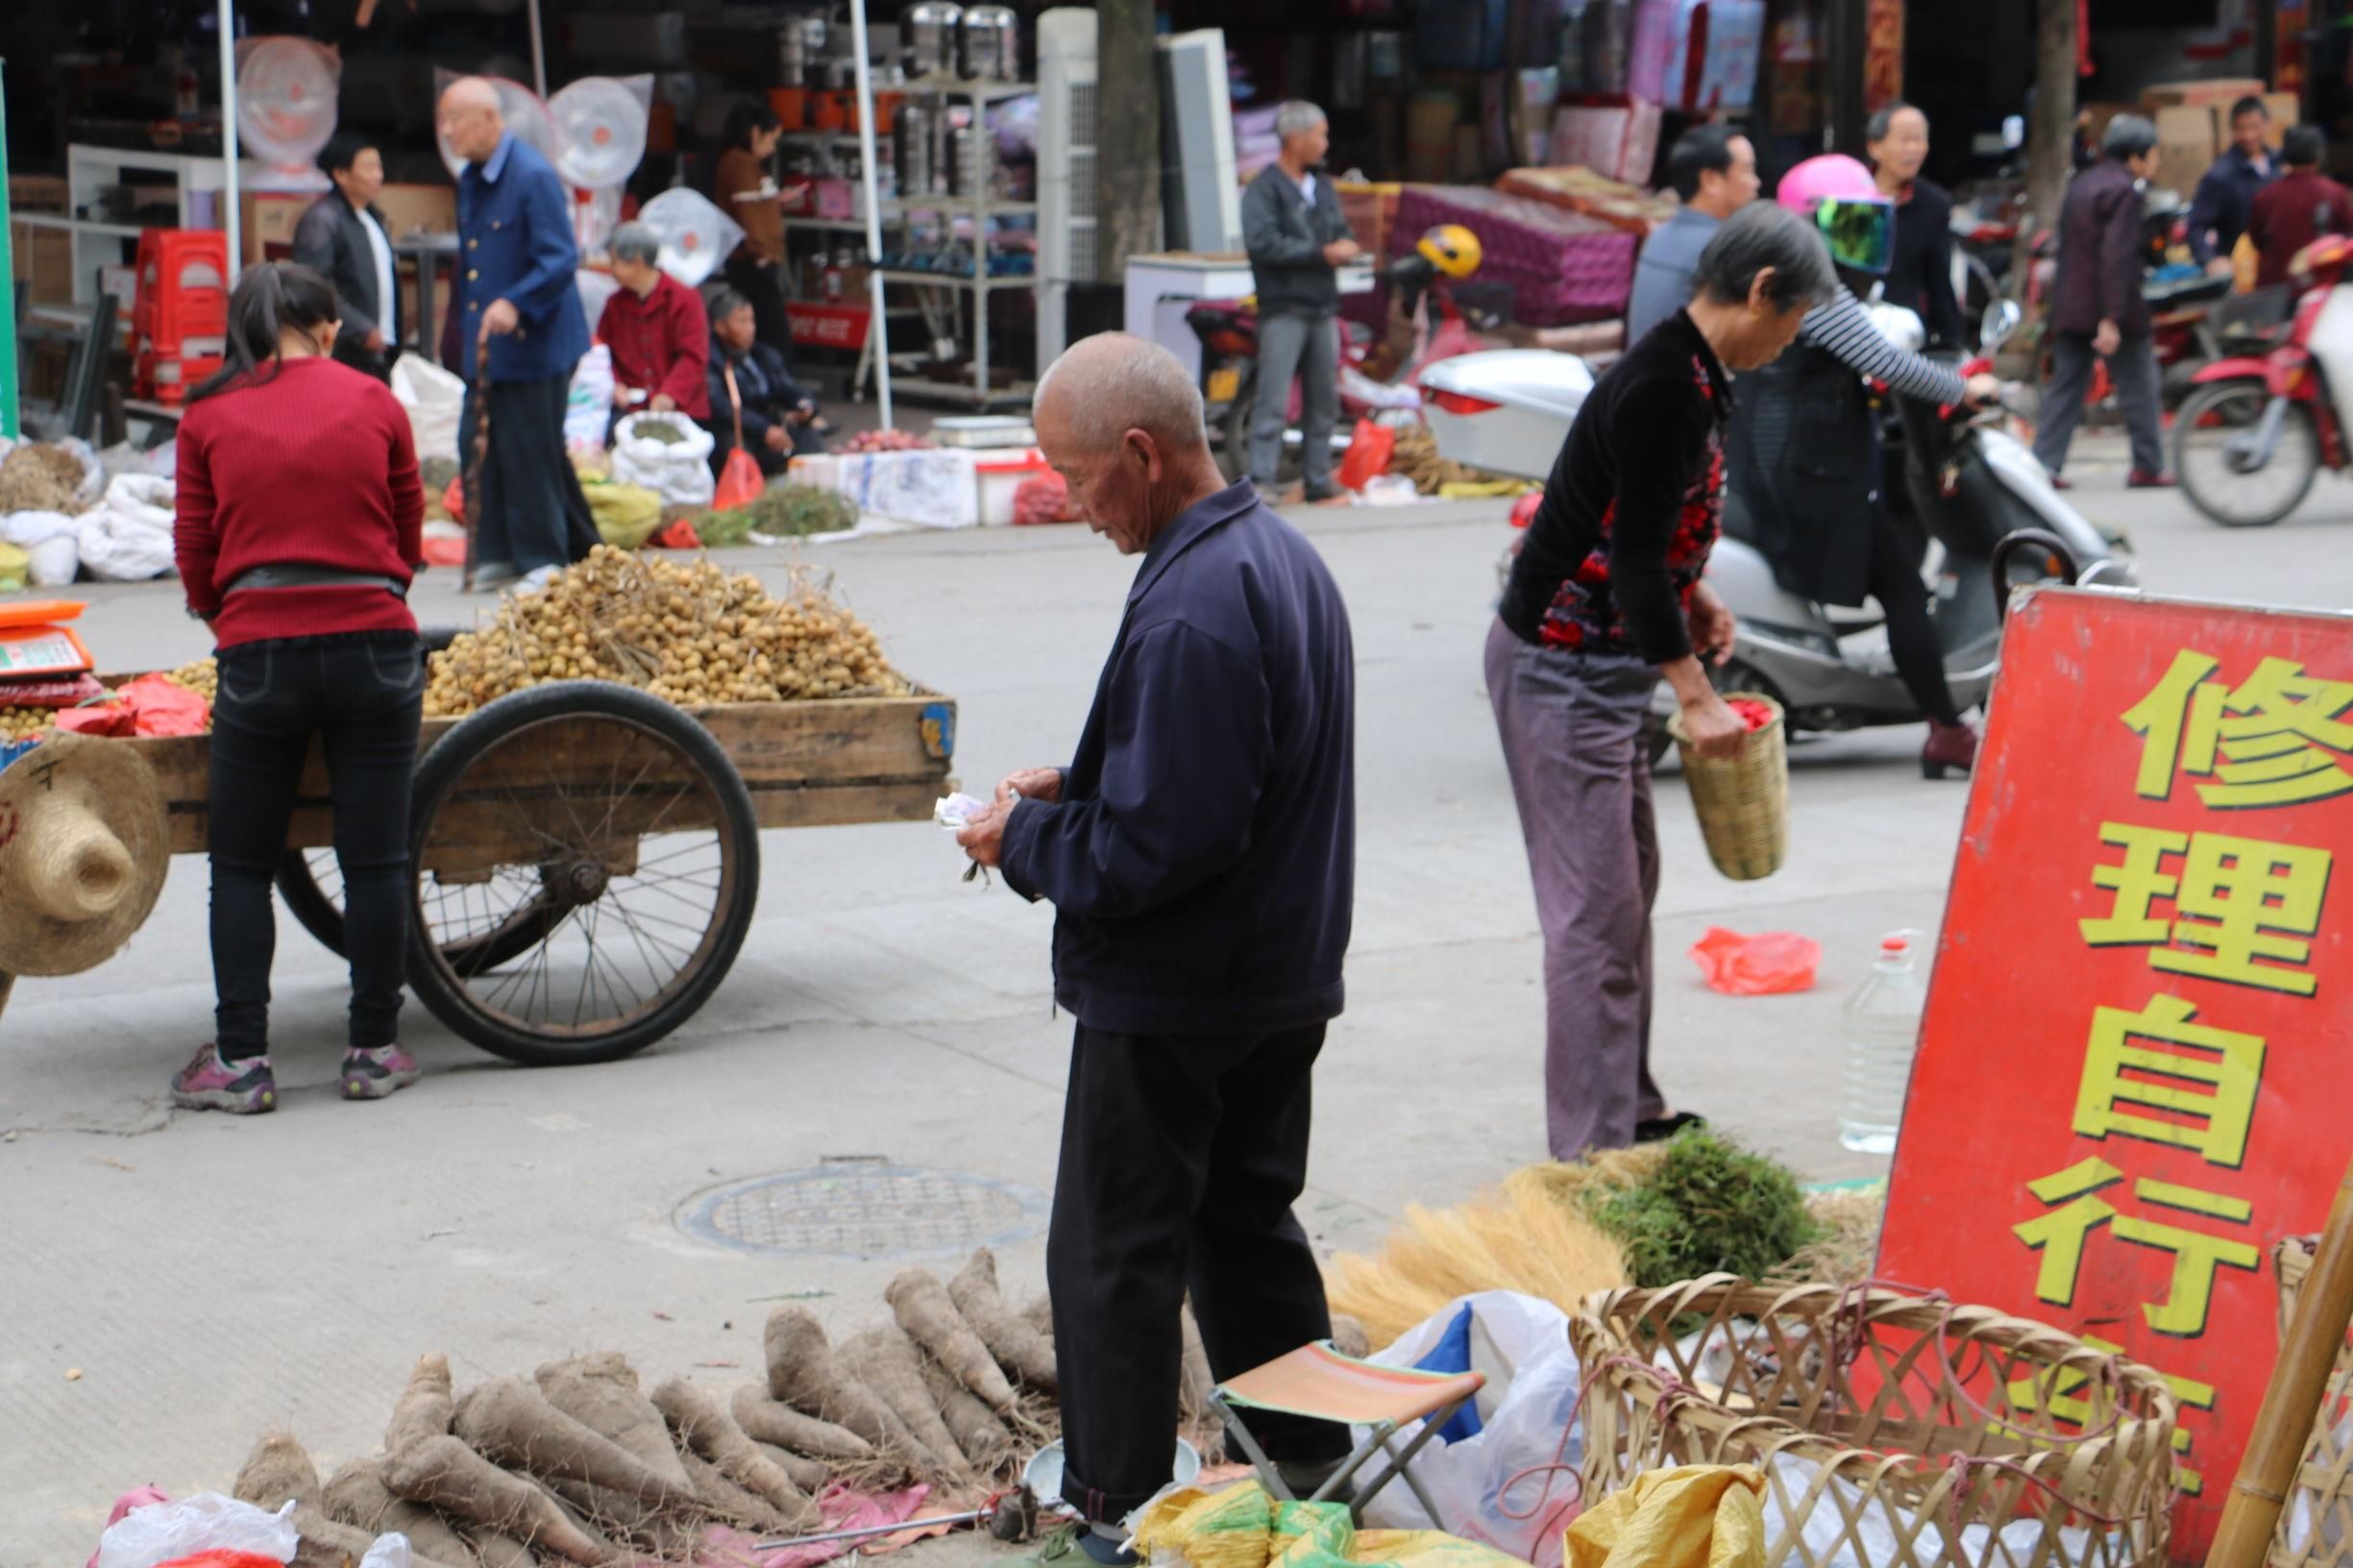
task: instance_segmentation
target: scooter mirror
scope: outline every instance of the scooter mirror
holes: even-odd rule
[[[1990,304],[1981,319],[1980,335],[1982,352],[1990,355],[1998,351],[2010,335],[2016,331],[2022,315],[2021,307],[2015,301],[2004,299]]]

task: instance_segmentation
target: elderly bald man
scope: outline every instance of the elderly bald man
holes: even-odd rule
[[[437,122],[442,137],[466,163],[458,181],[459,253],[443,341],[444,359],[469,383],[461,422],[460,452],[471,458],[477,419],[487,408],[491,433],[480,496],[466,498],[476,520],[477,584],[488,588],[520,577],[535,583],[593,549],[598,533],[564,445],[563,419],[572,373],[590,342],[576,283],[578,258],[568,194],[548,159],[505,129],[495,87],[479,77],[453,82],[440,96]],[[487,380],[478,374],[478,350],[490,344]]]
[[[1180,1376],[1180,1307],[1189,1287],[1213,1374],[1229,1377],[1330,1334],[1322,1278],[1292,1207],[1306,1181],[1312,1066],[1342,1002],[1341,966],[1351,928],[1354,837],[1352,637],[1345,603],[1315,550],[1242,482],[1225,485],[1208,445],[1199,391],[1173,355],[1139,338],[1110,332],[1076,343],[1041,379],[1034,413],[1041,447],[1091,521],[1122,553],[1141,557],[1091,710],[1069,766],[1014,772],[959,842],[1021,894],[1054,902],[1056,998],[1077,1020],[1047,1257],[1066,1453],[1065,1494],[1091,1521],[1078,1542],[1097,1562],[1119,1562],[1120,1521],[1168,1481]],[[1348,1451],[1343,1430],[1270,1416],[1252,1420],[1268,1452],[1312,1489]]]

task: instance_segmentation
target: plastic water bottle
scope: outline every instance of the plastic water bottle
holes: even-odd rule
[[[1845,1005],[1845,1032],[1847,1044],[1839,1119],[1840,1141],[1850,1151],[1890,1155],[1895,1149],[1925,1000],[1925,981],[1914,963],[1920,933],[1906,930],[1885,936],[1871,974]]]

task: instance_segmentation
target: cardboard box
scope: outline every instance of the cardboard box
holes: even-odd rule
[[[1453,95],[1425,93],[1416,95],[1408,107],[1406,161],[1409,178],[1416,183],[1444,183],[1448,177],[1461,107]]]
[[[377,204],[384,214],[394,240],[420,233],[453,233],[457,231],[455,187],[437,184],[386,184],[380,191]]]
[[[2176,107],[2203,107],[2219,109],[2225,113],[2232,103],[2243,97],[2266,95],[2267,84],[2257,79],[2217,79],[2159,84],[2145,89],[2142,102],[2151,110]]]
[[[12,219],[10,236],[14,279],[28,283],[28,303],[42,306],[70,306],[73,300],[73,238],[68,231],[35,227]]]
[[[2153,184],[2186,193],[2192,191],[2220,152],[2217,113],[2211,106],[2159,108],[2154,115],[2162,156]]]
[[[61,215],[68,211],[69,184],[64,177],[32,174],[10,174],[8,178],[9,202],[12,213],[35,213]]]
[[[248,193],[240,198],[240,239],[243,264],[290,257],[296,231],[303,215],[317,199],[314,195],[294,195],[279,193]]]

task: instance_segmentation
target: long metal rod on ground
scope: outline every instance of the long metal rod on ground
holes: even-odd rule
[[[762,1551],[888,1535],[919,1531],[978,1523],[992,1517],[995,1510],[992,1507],[956,1514],[932,1517],[755,1543],[755,1550]]]
[[[2258,1568],[2265,1561],[2316,1417],[2325,1398],[2336,1357],[2353,1324],[2353,1168],[2349,1168],[2333,1204],[2318,1249],[2286,1332],[2255,1423],[2253,1438],[2243,1459],[2207,1558],[2207,1568]]]

